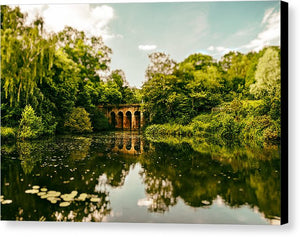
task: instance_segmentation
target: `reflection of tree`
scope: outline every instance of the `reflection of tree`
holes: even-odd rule
[[[162,213],[168,210],[170,205],[171,206],[172,206],[176,204],[176,200],[174,197],[173,190],[173,186],[171,182],[167,179],[163,179],[155,176],[150,175],[145,172],[144,175],[144,182],[146,186],[146,192],[148,197],[151,201],[151,205],[147,208],[152,212],[162,212]]]
[[[144,170],[142,175],[146,186],[146,192],[151,197],[163,197],[158,199],[160,203],[166,202],[164,210],[167,210],[168,200],[176,200],[179,196],[183,199],[185,203],[191,206],[196,207],[211,205],[218,196],[222,197],[226,204],[233,207],[239,207],[243,205],[248,205],[252,207],[257,207],[268,219],[280,215],[280,179],[278,174],[280,161],[277,150],[258,150],[253,148],[231,147],[222,147],[204,142],[200,143],[193,142],[189,143],[186,139],[182,142],[176,137],[173,142],[169,136],[167,145],[165,137],[162,142],[153,144],[149,152],[145,153],[141,162]],[[165,192],[161,184],[164,180],[168,180],[170,193]],[[195,146],[200,153],[194,150]],[[166,197],[165,193],[171,194]],[[152,211],[160,211],[158,210],[152,209]]]
[[[72,145],[76,147],[76,151],[75,149],[70,152],[70,159],[75,160],[79,160],[83,159],[88,155],[90,146],[92,141],[92,139],[91,138],[81,137],[75,140],[74,138],[74,144]]]
[[[38,148],[40,147],[39,143],[26,141],[22,141],[17,143],[17,147],[19,155],[19,159],[21,160],[21,165],[23,169],[25,174],[30,174],[32,171],[37,162],[41,161],[42,157],[42,150]]]
[[[16,148],[15,147],[15,143],[11,144],[1,144],[1,155],[6,154],[10,154],[14,152]]]

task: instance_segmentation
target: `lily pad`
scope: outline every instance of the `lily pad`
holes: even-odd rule
[[[58,205],[61,207],[65,207],[70,205],[70,202],[62,202]]]
[[[47,188],[41,188],[42,193],[43,192],[46,192],[47,190]]]
[[[74,196],[72,196],[68,194],[63,194],[65,195],[61,195],[61,198],[65,201],[67,202],[72,201],[74,200]]]
[[[46,192],[41,192],[37,193],[38,196],[42,196],[46,195]]]
[[[74,197],[78,194],[78,191],[73,191],[69,194]]]
[[[85,201],[85,199],[86,199],[88,195],[85,193],[81,193],[77,199],[79,201]]]
[[[30,190],[25,190],[25,193],[30,194],[34,194],[39,193],[39,190],[35,189],[28,189]]]
[[[41,187],[37,185],[35,185],[31,188],[35,189],[39,189]]]
[[[47,197],[47,200],[51,202],[53,204],[58,203],[56,202],[61,200],[60,199],[55,197]]]
[[[51,191],[50,191],[46,194],[49,196],[53,197],[57,197],[61,195],[61,192]]]
[[[12,200],[4,200],[3,199],[2,204],[11,204],[12,202]]]
[[[92,202],[98,202],[102,199],[95,197],[94,197],[89,200]]]

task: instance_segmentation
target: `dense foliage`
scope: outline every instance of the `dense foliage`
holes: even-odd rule
[[[36,116],[35,112],[31,106],[27,105],[22,113],[22,117],[20,123],[18,133],[18,137],[22,139],[34,139],[39,137],[43,134],[44,130],[44,126],[41,117]]]
[[[94,132],[110,128],[107,120],[96,107],[100,104],[138,103],[137,90],[128,86],[123,70],[110,71],[109,67],[112,50],[105,45],[101,37],[87,36],[84,32],[68,27],[56,34],[44,31],[44,23],[42,18],[37,18],[28,25],[26,14],[22,13],[18,7],[13,8],[1,5],[1,93],[1,126],[15,128],[19,127],[22,113],[25,107],[30,105],[36,115],[41,119],[43,126],[43,135],[66,131],[65,123],[76,106],[85,109],[90,117]],[[25,132],[18,131],[21,135]]]
[[[146,134],[157,135],[181,135],[190,136],[195,135],[202,136],[213,135],[230,142],[235,140],[240,141],[244,140],[261,144],[268,142],[278,142],[280,138],[280,62],[280,51],[278,47],[269,47],[257,52],[251,52],[247,54],[236,52],[231,52],[227,54],[218,62],[208,55],[196,54],[191,55],[182,62],[176,64],[168,55],[155,53],[149,56],[151,61],[146,72],[148,80],[143,86],[142,91],[148,122],[152,125],[146,129]]]
[[[71,132],[77,133],[81,133],[92,132],[92,127],[89,115],[84,108],[77,107],[79,108],[74,108],[70,114],[69,114],[68,118],[65,123],[64,126]]]

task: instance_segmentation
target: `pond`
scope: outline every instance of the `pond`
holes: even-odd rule
[[[46,140],[20,142],[13,144],[1,144],[1,220],[41,221],[116,222],[147,222],[256,224],[280,224],[280,153],[278,148],[255,149],[247,147],[230,147],[213,145],[192,139],[165,138],[158,141],[148,140],[139,132],[110,132],[83,136],[57,136]]]

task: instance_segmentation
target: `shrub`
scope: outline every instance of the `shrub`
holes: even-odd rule
[[[44,134],[49,135],[53,135],[55,133],[56,129],[58,123],[55,121],[55,117],[53,116],[51,112],[43,116],[44,132],[43,130]]]
[[[91,113],[90,115],[92,126],[94,131],[99,131],[108,130],[110,127],[108,119],[105,116],[98,108],[94,108]]]
[[[68,118],[67,121],[65,121],[64,125],[67,130],[73,133],[83,133],[92,132],[92,127],[91,122],[89,117],[89,113],[83,108],[78,107],[73,109]]]
[[[27,104],[22,113],[21,121],[20,122],[18,134],[18,138],[23,139],[34,139],[39,137],[43,134],[44,128],[41,117],[36,116],[35,112],[31,106]]]
[[[222,120],[222,128],[220,132],[221,137],[227,140],[236,140],[239,136],[241,129],[241,124],[236,121],[235,120],[233,116],[226,114]]]

